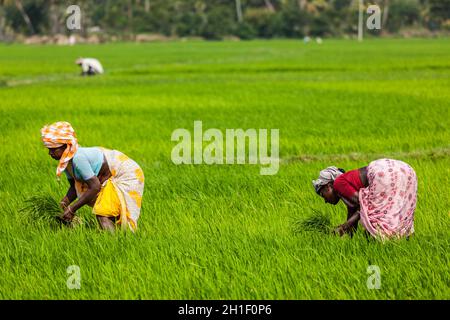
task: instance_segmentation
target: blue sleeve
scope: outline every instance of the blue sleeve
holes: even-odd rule
[[[84,181],[88,180],[94,176],[96,176],[95,175],[88,159],[85,155],[81,154],[73,159],[73,164],[75,165],[78,176],[82,178]]]

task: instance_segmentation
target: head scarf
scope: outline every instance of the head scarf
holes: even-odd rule
[[[332,182],[339,176],[343,173],[343,172],[338,169],[337,167],[331,166],[321,171],[317,180],[313,180],[312,182],[316,192],[317,193],[319,194],[320,189],[324,186],[331,182]]]
[[[65,170],[69,162],[74,156],[78,148],[78,144],[76,136],[74,131],[70,123],[66,122],[57,122],[50,125],[44,126],[41,130],[41,134],[42,140],[44,144],[47,148],[56,148],[60,147],[66,143],[67,146],[59,162],[56,172],[57,177],[60,177],[61,173]]]

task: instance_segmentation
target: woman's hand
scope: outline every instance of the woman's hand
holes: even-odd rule
[[[64,211],[62,218],[63,220],[67,222],[71,222],[73,219],[75,215],[75,214],[71,208],[70,206],[67,206]]]
[[[341,236],[345,235],[347,232],[352,237],[354,232],[356,231],[360,217],[359,211],[353,212],[349,212],[349,216],[351,213],[351,215],[348,220],[344,223],[338,226],[333,232],[335,234]]]
[[[347,233],[349,228],[348,227],[347,223],[343,223],[345,224],[342,224],[335,228],[333,232],[336,235],[342,236],[345,235]]]
[[[60,207],[64,210],[69,206],[71,202],[67,196],[65,196],[60,202]]]

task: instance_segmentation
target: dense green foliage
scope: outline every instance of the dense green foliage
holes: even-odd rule
[[[80,5],[82,13],[83,34],[93,27],[100,27],[103,34],[121,35],[143,33],[157,33],[169,36],[199,36],[209,39],[216,39],[232,35],[246,39],[257,37],[267,38],[275,37],[332,36],[356,33],[358,14],[358,0],[182,0],[89,0],[70,3]],[[383,14],[382,31],[394,33],[405,27],[418,27],[431,30],[450,29],[450,0],[373,0],[364,4],[379,4]],[[65,24],[67,3],[63,1],[25,0],[15,1],[3,0],[4,5],[0,13],[0,29],[8,29],[21,33],[66,33]],[[380,30],[367,32],[373,35],[380,35]],[[31,24],[25,23],[28,15]]]

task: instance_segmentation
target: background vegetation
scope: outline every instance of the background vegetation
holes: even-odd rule
[[[89,0],[73,2],[54,0],[0,0],[0,39],[9,39],[20,34],[24,35],[41,34],[51,35],[67,33],[65,21],[66,17],[66,8],[71,4],[78,4],[82,9],[82,34],[96,33],[103,37],[111,36],[123,38],[132,38],[135,34],[152,33],[172,37],[202,37],[208,39],[220,39],[229,35],[245,39],[282,37],[287,38],[297,38],[307,36],[343,36],[356,34],[358,14],[358,0],[170,0]],[[369,2],[365,0],[365,5],[378,4],[382,10],[382,31],[370,31],[369,34],[376,36],[383,34],[395,34],[401,30],[422,30],[422,35],[431,32],[444,32],[450,30],[450,0],[374,0]]]

